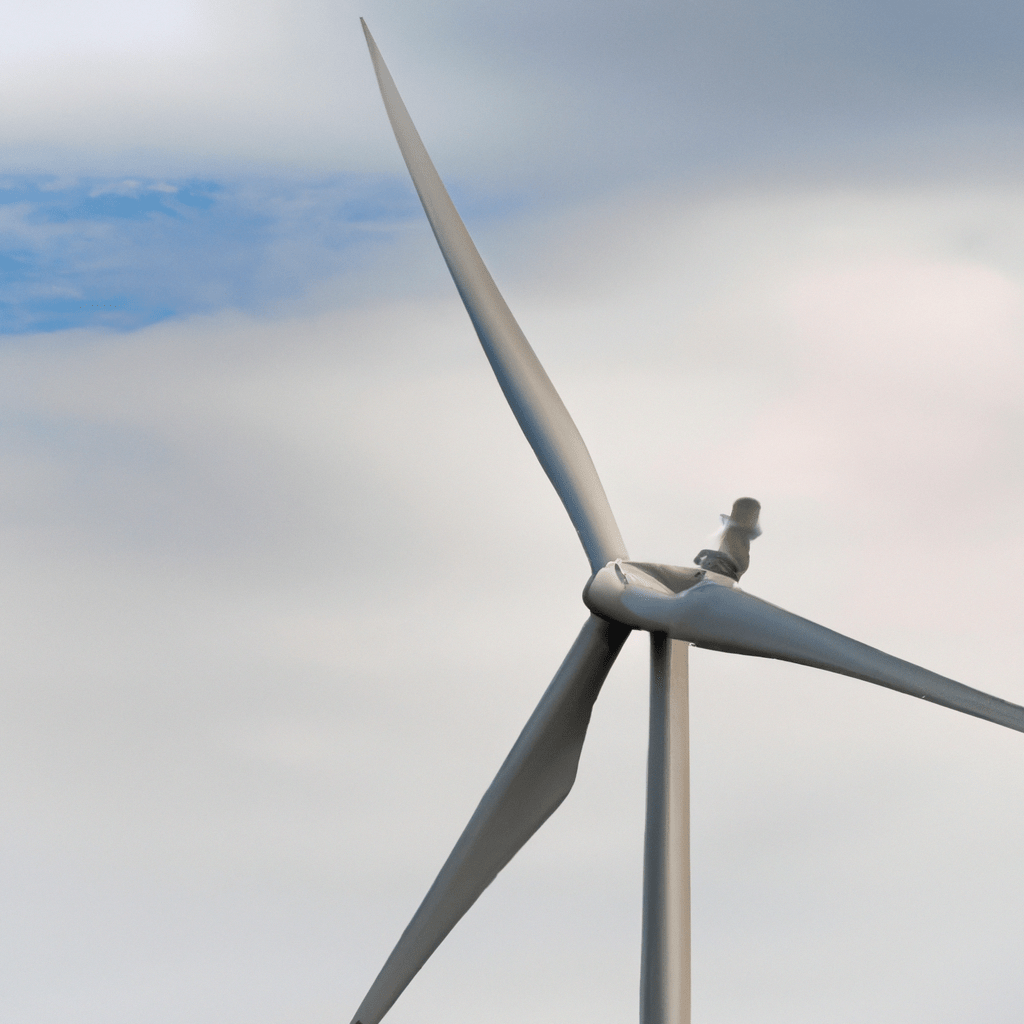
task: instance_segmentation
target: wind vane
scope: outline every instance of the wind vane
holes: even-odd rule
[[[735,586],[749,565],[749,543],[760,534],[758,501],[740,497],[726,517],[718,549],[699,551],[694,568],[630,561],[596,469],[572,419],[489,274],[426,151],[374,41],[362,22],[385,107],[403,156],[449,270],[508,403],[576,529],[593,571],[582,597],[591,614],[430,889],[356,1013],[352,1024],[377,1024],[444,938],[500,871],[563,801],[573,784],[594,701],[628,634],[636,628],[651,635],[651,692],[644,864],[640,1024],[690,1024],[690,959],[688,645],[803,664],[862,679],[1024,732],[1024,709],[884,653],[747,594]]]

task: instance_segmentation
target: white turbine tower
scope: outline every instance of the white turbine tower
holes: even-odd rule
[[[688,1024],[690,1017],[689,783],[687,644],[735,653],[785,660],[859,678],[1024,732],[1024,709],[884,653],[745,593],[735,585],[749,564],[749,544],[758,534],[759,503],[749,497],[737,500],[725,522],[718,551],[701,550],[693,568],[630,561],[601,483],[577,428],[486,269],[426,151],[364,21],[363,27],[389,120],[434,234],[505,397],[575,526],[593,571],[583,595],[591,614],[433,884],[354,1016],[352,1024],[377,1024],[444,938],[500,871],[567,796],[573,784],[594,701],[628,634],[635,628],[651,633],[651,691],[644,868],[640,1024]]]

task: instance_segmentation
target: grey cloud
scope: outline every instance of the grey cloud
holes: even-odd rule
[[[126,174],[220,174],[269,165],[312,173],[375,172],[395,166],[394,150],[381,121],[356,16],[366,15],[424,133],[450,175],[496,194],[565,195],[636,181],[817,174],[956,173],[1012,169],[1019,145],[1021,13],[1012,5],[996,3],[753,4],[530,4],[494,9],[466,4],[426,5],[411,2],[359,9],[311,0],[298,6],[208,4],[201,10],[212,31],[178,52],[143,59],[118,51],[86,59],[40,57],[7,72],[4,116],[12,166]]]

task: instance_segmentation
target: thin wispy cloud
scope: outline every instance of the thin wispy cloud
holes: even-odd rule
[[[319,283],[368,258],[389,232],[401,231],[415,212],[407,184],[393,179],[346,178],[323,181],[170,182],[158,179],[68,180],[22,175],[0,181],[0,241],[3,275],[0,279],[0,334],[16,334],[90,326],[129,330],[170,317],[231,308],[242,310],[269,309],[279,302],[300,299]]]

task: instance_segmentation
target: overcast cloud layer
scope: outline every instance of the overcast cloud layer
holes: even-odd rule
[[[14,4],[0,45],[6,172],[0,197],[0,435],[3,646],[0,650],[0,1017],[15,1024],[311,1024],[349,1019],[581,625],[586,563],[571,527],[501,397],[403,177],[355,19],[364,13],[501,286],[588,442],[632,555],[688,564],[737,495],[755,494],[765,509],[745,589],[873,645],[1023,704],[1020,582],[1024,401],[1024,198],[1014,160],[1020,143],[1020,11],[998,6],[529,5],[498,14],[472,5],[123,4]],[[1021,955],[1024,737],[851,679],[698,651],[691,653],[695,1022],[1018,1022],[1024,1013]],[[646,637],[633,636],[600,697],[575,792],[452,934],[387,1018],[401,1022],[618,1022],[636,1018],[646,722]]]
[[[155,173],[212,175],[237,166],[335,172],[391,169],[394,159],[354,20],[365,15],[408,95],[411,109],[451,175],[471,174],[480,187],[539,180],[568,187],[713,167],[720,173],[758,170],[771,161],[791,171],[810,159],[932,168],[939,146],[944,164],[954,157],[973,170],[1018,155],[1024,78],[1019,59],[1024,13],[1007,3],[787,3],[768,6],[739,0],[710,4],[522,3],[499,12],[471,3],[362,5],[307,0],[297,3],[172,0],[158,9],[132,0],[79,2],[11,0],[3,35],[0,122],[11,160],[30,170]]]

